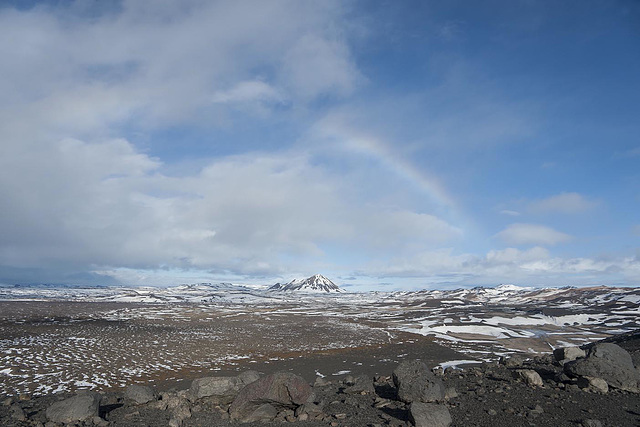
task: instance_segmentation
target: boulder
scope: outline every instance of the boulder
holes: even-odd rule
[[[519,379],[522,379],[527,385],[532,386],[543,386],[543,382],[541,377],[536,371],[532,370],[517,370],[514,372],[514,376]]]
[[[220,401],[220,403],[228,403],[232,401],[237,394],[240,388],[238,384],[239,382],[238,377],[204,377],[193,380],[190,389],[190,397],[194,400],[200,399],[206,397],[213,397]]]
[[[589,351],[586,357],[569,362],[564,365],[564,370],[569,376],[576,377],[588,377],[601,378],[607,382],[608,386],[635,393],[640,392],[640,372],[635,368],[630,354],[616,344],[608,343],[600,343],[594,345]]]
[[[101,397],[100,393],[86,391],[64,400],[52,404],[46,411],[46,416],[50,421],[60,423],[71,423],[86,420],[98,416]]]
[[[281,409],[295,409],[299,406],[312,400],[314,396],[312,389],[304,379],[294,374],[287,372],[278,372],[266,376],[245,386],[239,393],[229,408],[229,412],[232,419],[243,421],[250,418],[255,411],[265,404],[269,404],[278,410]]]
[[[445,388],[442,380],[434,375],[423,362],[416,360],[404,361],[393,371],[393,381],[397,389],[397,393],[398,399],[406,403],[417,402],[422,402],[426,403],[439,401],[443,401],[445,396]]]
[[[236,377],[206,377],[193,380],[189,393],[192,400],[195,400],[207,397],[219,403],[227,404],[232,402],[242,388],[251,383],[259,379],[259,374],[255,371],[244,371]]]
[[[447,427],[451,425],[452,419],[449,411],[444,405],[431,403],[413,402],[409,408],[409,420],[417,427]]]
[[[586,389],[590,391],[601,393],[608,393],[608,385],[606,381],[601,378],[597,378],[586,376],[578,377],[577,384],[581,389]]]
[[[244,371],[240,373],[237,377],[242,386],[243,387],[247,385],[260,379],[260,375],[259,372],[252,370],[248,370],[250,371]]]
[[[130,385],[126,388],[124,394],[124,398],[137,405],[141,405],[155,400],[156,396],[152,388],[148,386],[139,385]]]
[[[553,353],[555,360],[561,364],[578,359],[579,358],[583,358],[586,356],[586,352],[582,349],[578,347],[566,347],[562,348],[554,349]]]

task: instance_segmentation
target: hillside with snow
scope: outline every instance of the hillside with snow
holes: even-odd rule
[[[285,284],[277,283],[269,288],[270,291],[282,291],[316,293],[333,293],[342,292],[342,290],[334,283],[329,279],[319,274],[315,275],[305,279],[295,279],[290,282]]]

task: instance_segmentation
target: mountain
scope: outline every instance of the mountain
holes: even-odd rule
[[[322,275],[317,274],[305,279],[295,279],[290,282],[285,284],[281,283],[277,283],[269,288],[267,290],[278,291],[287,291],[310,292],[324,292],[328,293],[335,292],[343,292],[340,288],[330,280]]]

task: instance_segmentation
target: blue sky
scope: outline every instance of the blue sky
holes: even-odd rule
[[[0,283],[65,283],[149,285],[221,280],[263,284],[321,273],[350,290],[444,288],[505,283],[528,285],[639,285],[640,265],[640,6],[636,1],[265,1],[222,2],[187,0],[97,2],[84,1],[0,1],[0,144]]]

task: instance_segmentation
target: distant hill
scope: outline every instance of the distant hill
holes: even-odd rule
[[[334,283],[329,279],[319,274],[315,275],[305,279],[295,279],[288,283],[277,283],[269,288],[268,290],[275,291],[288,291],[325,293],[339,292],[343,291]]]

